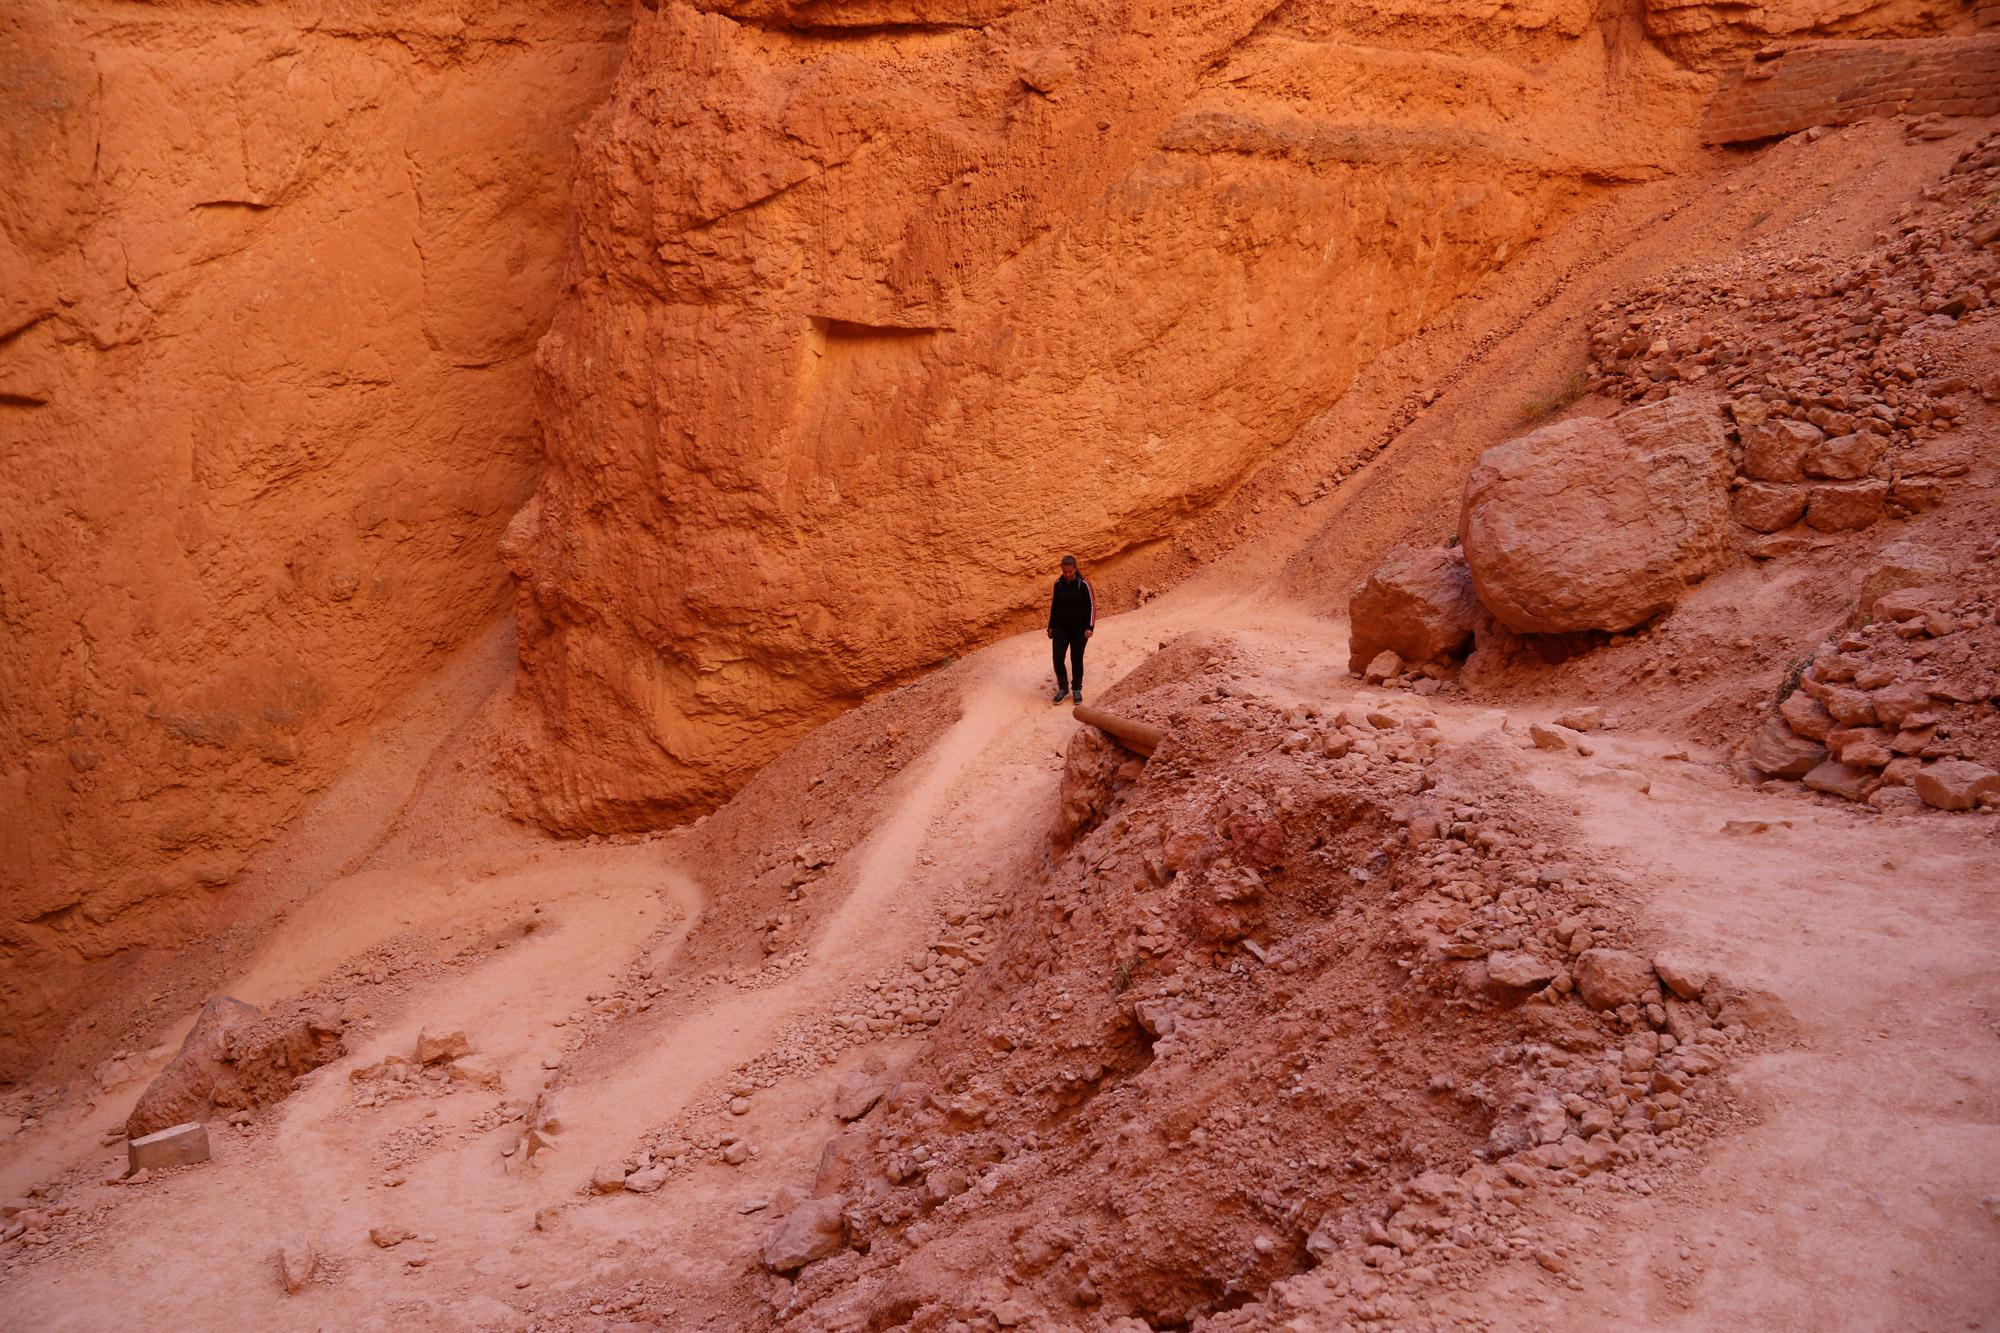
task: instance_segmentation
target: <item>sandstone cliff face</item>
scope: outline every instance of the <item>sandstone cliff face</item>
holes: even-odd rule
[[[1758,4],[1716,3],[1712,0],[1644,0],[1646,31],[1677,59],[1704,68],[1733,62],[1772,42],[1820,37],[1873,38],[1939,35],[1971,20],[1976,6],[1973,0],[1787,0]]]
[[[201,925],[214,890],[343,763],[352,740],[405,688],[506,607],[506,578],[492,547],[532,484],[531,354],[558,288],[572,131],[609,85],[628,18],[623,5],[590,1],[479,6],[464,20],[443,4],[149,5],[26,0],[0,19],[0,544],[0,1067],[10,1063],[77,985],[125,947],[170,944]]]
[[[546,456],[536,499],[515,519],[504,548],[521,579],[520,648],[549,734],[518,752],[522,809],[562,829],[634,827],[711,803],[830,712],[1006,627],[1033,623],[1061,551],[1098,563],[1159,543],[1231,492],[1389,346],[1597,193],[1674,167],[1711,81],[1677,68],[1646,41],[1641,14],[1605,21],[1584,0],[1547,0],[1473,10],[1436,0],[1351,4],[944,4],[920,0],[644,6],[615,92],[584,132],[567,291],[538,358]]]

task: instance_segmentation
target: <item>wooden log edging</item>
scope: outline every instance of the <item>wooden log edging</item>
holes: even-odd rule
[[[1073,708],[1073,716],[1079,721],[1099,728],[1125,747],[1144,757],[1150,758],[1165,738],[1164,730],[1151,724],[1121,717],[1087,705],[1079,704]]]

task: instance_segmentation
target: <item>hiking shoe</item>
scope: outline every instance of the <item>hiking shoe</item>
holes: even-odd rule
[[[1058,689],[1055,693],[1053,699],[1053,703],[1058,705],[1065,701],[1066,691]]]
[[[1081,704],[1082,700],[1080,689],[1072,692],[1071,699],[1077,704]]]

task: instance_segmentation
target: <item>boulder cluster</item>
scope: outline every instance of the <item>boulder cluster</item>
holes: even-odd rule
[[[1734,1111],[1713,1076],[1748,1039],[1746,998],[1699,961],[1644,948],[1621,907],[1624,873],[1573,851],[1510,783],[1518,745],[1494,736],[1453,743],[1425,704],[1373,693],[1344,702],[1278,696],[1236,673],[1226,644],[1170,643],[1155,685],[1119,686],[1105,706],[1170,728],[1166,742],[1130,774],[1090,728],[1072,741],[1065,778],[1082,820],[1010,896],[926,1049],[906,1068],[851,1071],[833,1094],[840,1127],[822,1149],[811,1187],[743,1204],[773,1217],[762,1248],[775,1324],[883,1324],[895,1318],[939,1327],[1229,1327],[1243,1295],[1315,1263],[1327,1313],[1352,1320],[1419,1311],[1499,1258],[1558,1251],[1525,1206],[1529,1193],[1565,1185],[1645,1196]],[[1009,1264],[968,1286],[949,1264],[916,1257],[988,1232],[997,1213],[1015,1238]],[[705,1104],[685,1143],[699,1156],[727,1136],[727,1106]],[[630,1190],[637,1157],[605,1171],[602,1189]],[[1275,1327],[1284,1315],[1261,1307],[1251,1327]]]
[[[1419,671],[1447,679],[1468,640],[1518,645],[1534,637],[1631,630],[1669,611],[1688,587],[1744,554],[1766,561],[1826,546],[1840,535],[1939,507],[1972,463],[1950,435],[1980,396],[2000,402],[2000,369],[1964,351],[1963,325],[1990,320],[2000,284],[2000,133],[1972,144],[1859,262],[1752,247],[1743,255],[1605,304],[1591,332],[1588,389],[1623,406],[1556,422],[1484,453],[1464,488],[1455,549],[1395,550],[1353,591],[1351,669],[1373,682]],[[1788,781],[1892,811],[1974,808],[1997,790],[1993,662],[2000,651],[1992,547],[1955,572],[1945,554],[1895,542],[1864,577],[1853,620],[1813,657],[1796,662],[1778,704],[1738,760],[1746,778]]]
[[[1692,391],[1729,395],[1737,463],[1732,514],[1752,534],[1743,546],[1753,558],[1775,558],[1823,543],[1822,534],[1847,532],[1938,507],[1967,466],[1956,450],[1935,443],[1960,421],[1973,394],[2000,401],[2000,373],[1990,365],[1955,365],[1950,338],[1964,321],[1994,306],[2000,282],[2000,221],[1992,196],[2000,176],[2000,134],[1967,148],[1947,174],[1863,258],[1745,256],[1643,291],[1592,325],[1588,386],[1596,393],[1634,403],[1655,402]]]
[[[1483,453],[1464,487],[1457,534],[1446,549],[1391,551],[1354,590],[1350,600],[1350,669],[1373,684],[1405,679],[1424,695],[1455,677],[1457,660],[1478,637],[1622,632],[1646,624],[1669,610],[1695,585],[1733,559],[1739,528],[1730,520],[1732,461],[1723,404],[1711,394],[1676,395],[1609,417],[1582,417],[1556,422]]]
[[[1968,568],[1955,573],[1942,554],[1908,543],[1894,543],[1860,581],[1856,624],[1838,634],[1798,666],[1777,707],[1743,751],[1743,761],[1759,778],[1798,781],[1815,791],[1871,804],[1887,813],[1907,813],[1927,807],[1961,812],[1983,804],[2000,805],[2000,654],[2000,540],[1980,549]]]

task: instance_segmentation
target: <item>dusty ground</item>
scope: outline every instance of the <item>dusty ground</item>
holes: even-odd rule
[[[74,1035],[51,1076],[6,1103],[43,1112],[0,1147],[0,1197],[36,1197],[45,1227],[0,1249],[0,1326],[11,1328],[539,1329],[842,1326],[756,1262],[772,1217],[813,1185],[841,1077],[862,1068],[945,1070],[955,1021],[867,1024],[871,982],[909,979],[908,956],[972,920],[992,927],[965,981],[928,982],[918,1006],[1009,1006],[1002,986],[1055,867],[1043,859],[1077,722],[1046,702],[1046,643],[1038,633],[997,644],[830,724],[700,826],[655,836],[562,844],[527,835],[493,809],[491,776],[509,699],[507,639],[496,631],[376,741],[371,758],[262,858],[233,900],[237,929],[181,959],[161,959]],[[1241,1259],[1264,1278],[1197,1315],[1216,1327],[1977,1329],[2000,1307],[2000,980],[2000,816],[1935,812],[1890,819],[1845,802],[1741,785],[1717,733],[1690,735],[1700,683],[1570,674],[1572,693],[1537,687],[1512,698],[1427,697],[1444,753],[1498,731],[1506,798],[1570,861],[1600,867],[1605,901],[1638,947],[1688,951],[1764,1003],[1726,1040],[1679,1149],[1576,1181],[1522,1188],[1437,1284],[1351,1271],[1352,1254],[1271,1286],[1314,1218],[1272,1227],[1281,1247]],[[1260,521],[1250,495],[1238,520],[1258,534],[1141,608],[1103,620],[1089,660],[1093,696],[1188,632],[1228,641],[1230,689],[1338,712],[1413,702],[1346,677],[1345,624],[1292,594],[1331,587],[1391,538],[1441,522],[1435,501],[1474,453],[1519,428],[1513,404],[1566,364],[1552,330],[1683,255],[1734,243],[1761,190],[1794,195],[1787,171],[1882,160],[1830,218],[1791,217],[1794,244],[1866,233],[1951,157],[1951,143],[1907,150],[1882,126],[1723,160],[1659,205],[1677,225],[1571,234],[1556,297],[1507,292],[1522,318],[1491,344],[1475,320],[1442,329],[1411,360],[1449,368],[1448,392],[1358,477]],[[105,1142],[212,992],[260,1003],[310,992],[347,1007],[350,1053],[238,1128],[212,1124],[215,1161],[134,1184],[103,1183],[123,1166],[123,1145]],[[1069,1145],[1062,1122],[1000,1107],[1010,1160],[981,1165],[927,1223],[930,1238],[994,1227],[987,1288],[918,1327],[1113,1325],[1125,1309],[1061,1306],[1006,1218],[1045,1219],[1008,1184]],[[1767,606],[1771,634],[1825,633],[1839,617],[1815,598],[1912,525],[1889,522],[1787,568]],[[419,1030],[464,1029],[499,1089],[432,1082],[384,1099],[350,1072],[413,1048]],[[1589,758],[1528,747],[1524,728],[1587,701],[1620,719]],[[594,1169],[641,1153],[680,1161],[655,1193],[588,1194]],[[1207,988],[1284,989],[1278,969],[1243,952],[1182,963]],[[1778,568],[1741,564],[1704,590],[1702,607],[1753,605]],[[274,1255],[295,1234],[320,1255],[312,1282],[287,1296]],[[500,1151],[552,1110],[558,1129],[527,1171],[509,1172]],[[1995,512],[1990,472],[1933,519]],[[1112,1249],[1099,1261],[1107,1291],[1149,1256]],[[801,844],[828,862],[789,893]],[[850,1326],[896,1327],[907,1313],[877,1305]],[[1622,763],[1648,778],[1648,793],[1600,779]],[[1359,385],[1356,403],[1395,404],[1387,382]],[[1357,1193],[1391,1183],[1387,1164],[1357,1176]],[[884,1131],[917,1118],[884,1109],[866,1123]],[[371,1227],[414,1233],[391,1248],[370,1241]],[[740,1165],[723,1160],[733,1134],[755,1149]]]

